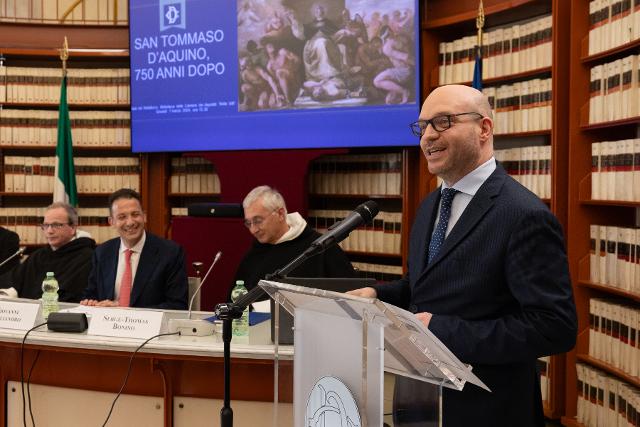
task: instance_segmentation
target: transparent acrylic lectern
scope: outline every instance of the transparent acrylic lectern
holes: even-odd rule
[[[420,426],[440,426],[442,421],[442,386],[461,391],[467,381],[489,390],[471,371],[471,367],[460,362],[412,313],[378,300],[356,297],[340,293],[263,280],[258,283],[274,300],[294,316],[294,347],[293,394],[294,427],[342,426],[362,427],[383,426],[383,412],[384,372],[414,379],[432,385],[431,399],[423,413]],[[276,326],[276,371],[278,358],[278,330]],[[278,327],[278,310],[274,311],[274,321]]]

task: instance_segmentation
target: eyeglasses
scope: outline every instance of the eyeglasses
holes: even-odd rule
[[[245,227],[249,228],[249,229],[253,226],[260,227],[267,218],[259,216],[257,216],[251,219],[245,219],[243,223]],[[277,208],[276,210],[272,211],[268,216],[270,216],[277,212]]]
[[[481,119],[485,117],[481,114],[476,112],[467,112],[463,113],[444,115],[436,116],[428,120],[419,120],[409,125],[413,134],[418,137],[422,137],[424,134],[429,124],[431,124],[435,131],[440,132],[446,131],[448,129],[452,126],[453,118],[456,117],[466,115],[477,115],[476,119]]]
[[[55,222],[57,223],[44,223],[40,224],[40,228],[44,231],[45,231],[49,228],[56,230],[58,230],[65,226],[65,225],[69,225],[71,224],[59,223]]]

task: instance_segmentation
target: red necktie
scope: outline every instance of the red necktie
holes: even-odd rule
[[[126,307],[130,307],[130,298],[132,286],[132,277],[131,260],[131,256],[133,252],[131,249],[125,249],[125,267],[123,275],[121,279],[120,287],[119,302],[119,306]]]

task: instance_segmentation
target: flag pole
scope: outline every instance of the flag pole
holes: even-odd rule
[[[481,47],[482,47],[482,33],[484,25],[485,19],[483,4],[483,0],[480,0],[479,3],[478,10],[478,14],[476,18],[477,38],[477,45]]]
[[[69,56],[68,40],[65,35],[63,46],[60,50],[60,58],[62,62],[62,77],[59,109],[56,151],[56,157],[54,175],[54,181],[53,202],[66,202],[73,206],[78,206],[77,188],[73,156],[73,148],[71,126],[67,96],[67,60]]]
[[[67,72],[66,65],[67,60],[69,55],[68,42],[67,38],[65,35],[62,49],[60,49],[60,58],[62,62],[62,71],[63,77],[66,77]]]
[[[485,20],[484,10],[483,5],[483,1],[479,0],[478,13],[476,18],[477,38],[475,53],[475,60],[473,76],[472,87],[482,91],[482,46],[483,48],[482,39],[482,31],[484,26]]]

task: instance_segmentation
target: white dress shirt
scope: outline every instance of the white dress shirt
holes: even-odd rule
[[[459,191],[454,198],[452,204],[450,217],[445,235],[445,239],[460,218],[473,197],[482,185],[496,169],[496,162],[494,156],[491,159],[479,166],[471,172],[466,175],[451,187]],[[440,215],[440,208],[439,206],[435,224],[438,223]],[[441,190],[449,187],[443,182]],[[434,232],[436,227],[434,226]]]

